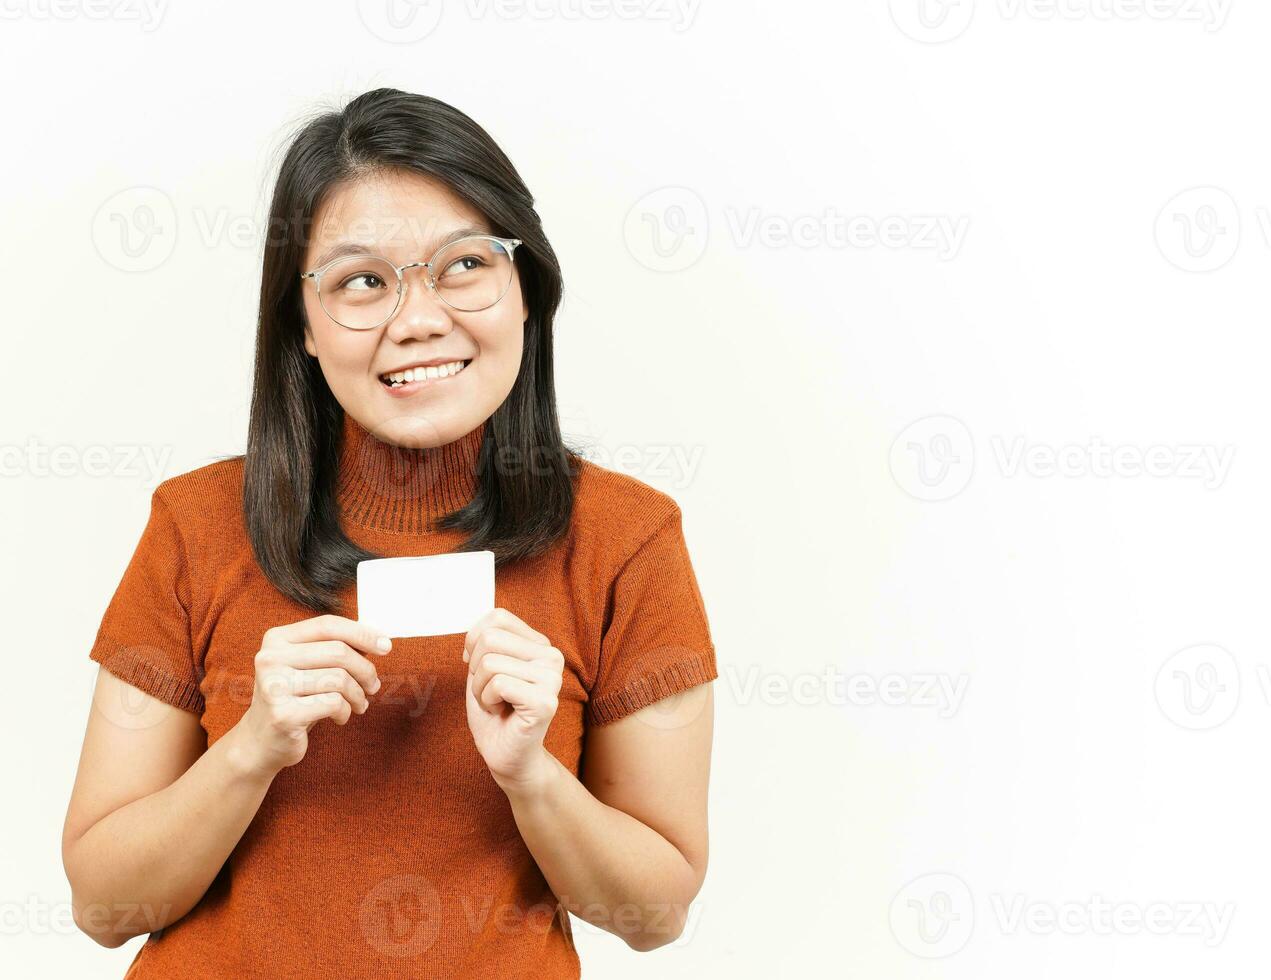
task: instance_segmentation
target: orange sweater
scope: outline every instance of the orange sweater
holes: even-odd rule
[[[378,667],[383,684],[365,715],[354,715],[344,727],[322,721],[312,729],[306,758],[278,773],[250,825],[204,896],[187,915],[149,936],[126,974],[127,980],[221,978],[578,977],[581,973],[568,918],[519,835],[508,801],[486,769],[466,724],[462,635],[399,639]],[[546,735],[545,746],[576,776],[586,731],[718,676],[710,631],[673,498],[633,478],[583,462],[570,532],[544,555],[497,570],[495,601],[547,636],[566,658],[558,709]],[[162,482],[153,493],[149,520],[100,625],[90,656],[123,680],[199,717],[210,745],[236,724],[251,702],[255,656],[266,629],[315,615],[274,589],[254,560],[241,515],[242,457],[207,465]],[[346,414],[337,497],[349,538],[384,557],[447,553],[463,541],[462,532],[434,529],[434,519],[471,499],[483,426],[449,446],[410,454],[412,471],[402,476],[400,450],[391,450]],[[339,613],[357,619],[355,587],[349,584]]]

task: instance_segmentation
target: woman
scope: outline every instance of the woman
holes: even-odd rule
[[[154,491],[148,525],[105,613],[90,655],[101,667],[62,844],[77,924],[106,947],[149,931],[127,977],[235,977],[580,976],[567,911],[647,951],[676,939],[705,874],[714,647],[673,499],[639,481],[592,464],[563,447],[553,398],[552,325],[563,287],[557,262],[520,176],[487,134],[463,113],[434,99],[380,88],[308,123],[293,137],[276,182],[265,251],[248,451],[167,480]],[[496,607],[465,634],[389,640],[356,618],[355,573],[361,559],[492,550],[496,556]]]

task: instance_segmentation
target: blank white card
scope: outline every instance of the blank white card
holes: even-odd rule
[[[467,632],[475,622],[494,608],[495,596],[494,552],[479,551],[429,556],[375,559],[359,562],[357,569],[358,621],[368,624],[392,638],[432,636]]]

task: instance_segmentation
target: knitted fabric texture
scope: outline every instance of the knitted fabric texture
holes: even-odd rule
[[[340,726],[326,720],[313,726],[305,759],[277,774],[253,820],[203,897],[185,916],[148,936],[126,974],[126,980],[232,978],[580,977],[570,921],[519,835],[508,801],[489,773],[467,727],[462,634],[394,640],[393,652],[375,661],[382,683],[367,712]],[[674,499],[638,480],[583,461],[569,533],[544,554],[497,570],[496,602],[548,637],[565,657],[563,685],[544,745],[577,776],[586,732],[718,676],[710,629]],[[122,680],[199,718],[210,746],[236,724],[251,703],[255,657],[266,629],[317,615],[278,592],[257,566],[242,519],[243,459],[218,461],[162,482],[151,495],[149,517],[101,621],[89,656]],[[441,554],[457,549],[465,535],[434,527],[438,518],[473,499],[484,426],[439,449],[405,450],[381,441],[346,414],[336,484],[342,526],[352,541],[384,557]],[[355,585],[343,589],[340,614],[357,619]]]

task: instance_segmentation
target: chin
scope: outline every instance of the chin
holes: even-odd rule
[[[389,441],[404,448],[417,449],[433,448],[451,441],[445,434],[448,427],[439,427],[439,423],[431,417],[420,412],[407,412],[384,420],[376,434],[382,441]]]

